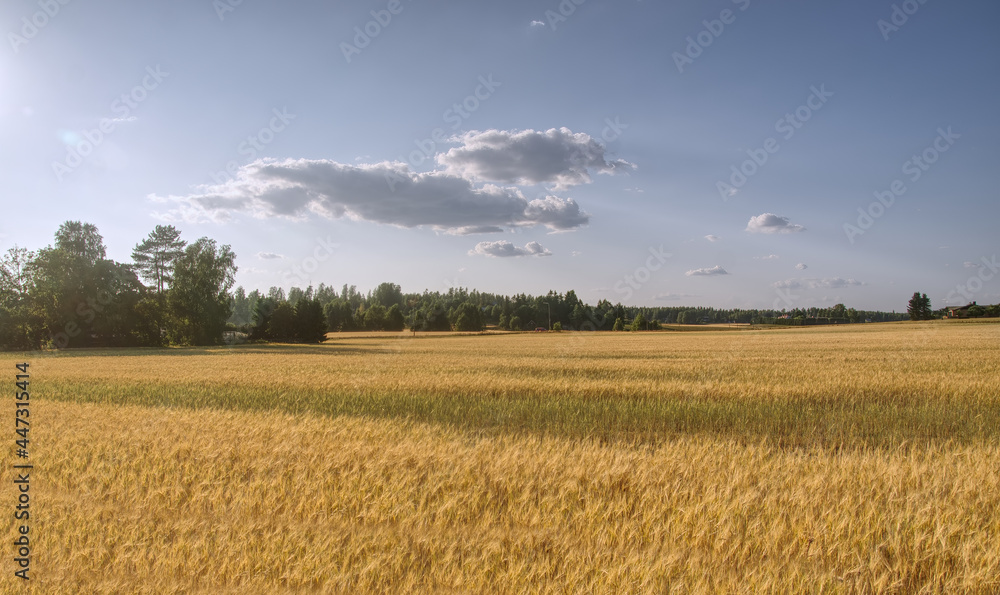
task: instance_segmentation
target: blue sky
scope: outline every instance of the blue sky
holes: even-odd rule
[[[8,0],[0,9],[5,46],[0,52],[0,183],[4,191],[0,246],[44,247],[61,221],[77,219],[97,224],[113,258],[123,261],[155,225],[170,222],[190,241],[205,235],[232,246],[238,257],[238,283],[248,288],[349,283],[364,291],[389,280],[409,291],[444,291],[455,285],[509,294],[575,290],[582,299],[649,305],[783,308],[845,304],[862,309],[902,310],[913,291],[927,292],[935,305],[1000,302],[995,169],[1000,156],[998,4],[984,1],[831,2],[693,1],[423,2],[419,0],[268,3],[252,0],[156,0],[139,3]]]

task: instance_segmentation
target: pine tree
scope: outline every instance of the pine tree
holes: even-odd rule
[[[304,343],[322,343],[326,338],[327,322],[322,305],[318,299],[300,299],[295,307],[296,339]]]
[[[911,321],[920,320],[922,300],[919,292],[915,292],[908,303],[907,312]]]
[[[180,239],[180,231],[172,226],[157,225],[147,238],[133,249],[132,255],[136,271],[143,278],[151,282],[156,289],[158,294],[162,295],[165,288],[172,280],[171,272],[174,262],[182,256],[187,243]]]
[[[915,292],[908,303],[907,312],[911,320],[915,321],[920,320],[929,320],[933,319],[933,315],[930,300],[926,294],[922,294]]]

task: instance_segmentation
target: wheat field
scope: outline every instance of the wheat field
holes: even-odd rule
[[[247,346],[234,348],[64,352],[3,357],[13,385],[14,362],[27,358],[32,370],[32,483],[33,579],[27,587],[14,577],[10,554],[1,585],[5,592],[70,593],[533,592],[618,593],[993,593],[1000,591],[1000,386],[1000,325],[932,322],[803,329],[594,334],[555,333],[470,336],[337,335],[321,346]],[[0,503],[17,502],[12,482],[5,481]],[[5,515],[5,543],[14,543],[13,515]]]

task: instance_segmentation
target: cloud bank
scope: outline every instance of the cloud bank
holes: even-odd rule
[[[199,186],[188,194],[177,196],[149,195],[149,200],[170,205],[166,213],[155,213],[166,221],[229,221],[238,213],[260,218],[282,217],[301,220],[311,215],[350,219],[410,228],[426,226],[455,235],[497,233],[519,227],[544,226],[553,231],[570,231],[587,224],[590,217],[573,199],[550,194],[529,201],[514,184],[546,184],[555,192],[592,181],[592,173],[615,174],[635,169],[628,161],[608,158],[603,144],[584,133],[574,133],[566,127],[541,131],[472,131],[449,139],[457,145],[436,156],[437,171],[416,172],[403,162],[346,164],[324,159],[260,159],[241,166],[232,179],[220,184]]]
[[[448,173],[465,179],[513,184],[551,184],[555,190],[564,190],[570,187],[592,182],[590,172],[613,174],[631,171],[635,165],[623,160],[608,160],[604,146],[586,133],[575,133],[566,127],[544,131],[526,130],[517,132],[496,130],[472,131],[453,138],[461,144],[437,156],[437,161]]]
[[[173,203],[174,208],[163,218],[192,221],[227,221],[239,212],[262,218],[278,217],[303,218],[311,213],[330,218],[347,218],[410,228],[424,226],[460,234],[494,232],[517,227],[540,225],[559,231],[572,230],[588,223],[589,217],[573,199],[550,196],[528,201],[519,189],[493,185],[475,186],[467,179],[439,171],[415,174],[402,162],[352,165],[326,160],[291,159],[278,160],[264,159],[240,167],[236,177],[223,184],[201,187],[199,192],[183,196],[150,197],[153,201]]]

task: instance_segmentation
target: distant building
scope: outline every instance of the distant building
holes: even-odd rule
[[[949,318],[964,318],[968,317],[968,312],[970,308],[977,305],[975,301],[971,303],[964,306],[960,307],[949,308]]]

